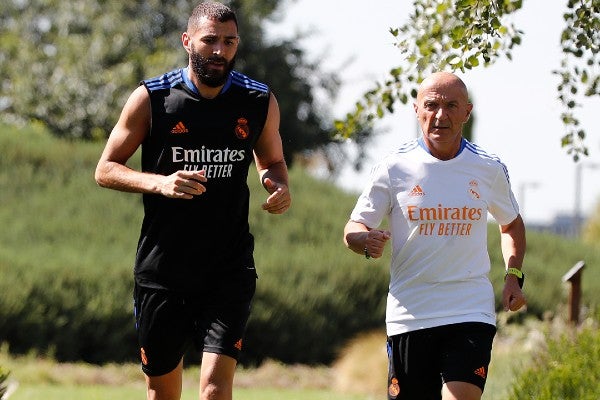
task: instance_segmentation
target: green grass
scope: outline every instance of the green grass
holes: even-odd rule
[[[352,342],[340,357],[340,362],[330,367],[288,366],[271,361],[258,368],[238,368],[235,379],[234,400],[272,400],[284,398],[294,400],[346,399],[353,400],[372,400],[384,397],[387,360],[382,345],[383,332],[374,332]],[[5,349],[0,352],[0,364],[7,366],[12,371],[10,379],[18,381],[20,386],[10,400],[45,399],[75,400],[80,399],[92,400],[99,399],[124,400],[144,397],[145,390],[143,377],[138,364],[109,364],[102,367],[83,363],[59,364],[50,360],[33,356],[14,357],[9,355]],[[544,329],[543,324],[533,319],[521,325],[512,325],[501,330],[494,344],[490,374],[482,400],[507,400],[512,385],[526,366],[531,364],[531,356],[537,347],[531,338]],[[197,390],[199,369],[196,365],[184,369],[184,391],[182,399],[187,400],[197,399]]]
[[[30,387],[21,387],[11,398],[11,400],[38,400],[42,398],[46,400],[74,400],[78,399],[95,400],[123,400],[136,398],[141,399],[145,397],[143,388],[123,387],[115,387],[95,385],[83,386],[63,386],[42,384]],[[339,395],[330,392],[310,390],[296,390],[292,389],[288,390],[276,389],[237,389],[233,398],[243,400],[275,400],[283,397],[294,400],[329,400],[338,399]],[[193,400],[198,399],[198,395],[197,390],[189,388],[183,391],[181,400]],[[347,397],[351,399],[361,400],[361,397]]]
[[[29,386],[23,385],[9,398],[12,400],[37,400],[41,399],[50,400],[58,400],[83,399],[90,400],[127,399],[144,398],[144,391],[138,388],[96,386],[93,385],[87,386],[52,385],[50,384],[39,384],[41,385]],[[187,397],[186,398],[192,399],[195,397]]]
[[[21,387],[9,400],[37,400],[41,399],[48,400],[118,400],[141,399],[145,398],[145,389],[139,388],[95,386],[72,386],[39,385],[32,387]],[[279,400],[284,398],[290,400],[338,400],[342,395],[330,391],[298,389],[291,388],[286,390],[282,389],[248,389],[242,388],[234,391],[234,400]],[[197,390],[189,388],[182,393],[181,400],[198,400]],[[344,394],[342,398],[350,400],[369,400],[363,396],[356,396]]]
[[[32,355],[19,357],[9,356],[5,346],[0,352],[0,364],[5,365],[11,372],[8,382],[18,382],[18,387],[9,400],[36,400],[40,399],[51,400],[97,400],[125,400],[145,397],[145,387],[143,375],[137,364],[109,364],[102,367],[83,363],[57,363],[47,358],[40,358]],[[269,363],[258,369],[250,369],[238,368],[235,382],[234,399],[243,400],[272,400],[286,398],[293,400],[331,400],[340,398],[341,394],[326,386],[331,383],[332,375],[330,369],[323,367],[292,366],[288,367],[278,363]],[[185,367],[182,400],[197,399],[199,366]],[[357,394],[346,394],[342,397],[352,400],[369,400],[368,396]]]

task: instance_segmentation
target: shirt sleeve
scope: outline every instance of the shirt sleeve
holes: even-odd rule
[[[391,207],[391,196],[389,175],[388,170],[385,164],[382,163],[375,166],[371,171],[369,182],[359,197],[350,217],[352,221],[362,223],[370,228],[377,228],[386,216],[390,213]]]
[[[490,213],[500,225],[505,225],[513,221],[519,215],[519,207],[511,187],[508,172],[502,163],[502,168],[500,169],[492,186],[492,194],[488,209]]]

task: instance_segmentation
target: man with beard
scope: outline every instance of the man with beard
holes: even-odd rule
[[[237,20],[233,11],[219,3],[208,2],[197,5],[189,19],[187,29],[182,35],[182,43],[189,56],[188,66],[142,82],[129,98],[99,160],[95,176],[99,186],[143,194],[144,214],[135,262],[135,312],[142,367],[146,377],[148,399],[179,399],[181,395],[183,356],[192,341],[203,351],[200,379],[200,399],[215,400],[231,399],[234,373],[240,352],[257,278],[253,257],[254,241],[248,225],[249,190],[246,182],[249,166],[254,159],[262,184],[269,194],[261,209],[273,214],[283,214],[291,204],[287,172],[279,130],[280,115],[277,102],[269,87],[232,70],[239,41]],[[142,151],[141,171],[128,168],[127,161],[141,145]]]

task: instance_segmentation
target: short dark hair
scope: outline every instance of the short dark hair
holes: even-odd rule
[[[233,10],[221,3],[210,1],[204,2],[197,5],[192,12],[188,20],[188,24],[187,28],[188,32],[195,30],[199,26],[201,17],[205,17],[216,20],[220,22],[226,22],[232,20],[235,22],[236,28],[238,27],[237,17]]]

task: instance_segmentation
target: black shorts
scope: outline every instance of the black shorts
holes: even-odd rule
[[[195,344],[197,349],[201,351],[226,355],[238,360],[242,347],[243,337],[250,312],[251,300],[226,304],[208,304],[192,297],[183,296],[164,290],[143,287],[136,285],[134,292],[134,307],[137,333],[143,372],[149,376],[158,376],[166,374],[176,368],[190,345]]]
[[[471,383],[484,390],[491,354],[492,344],[496,329],[493,325],[475,322],[469,322],[442,326],[414,331],[389,337],[387,344],[389,364],[388,371],[388,400],[440,400],[442,385],[447,382],[458,381]]]

